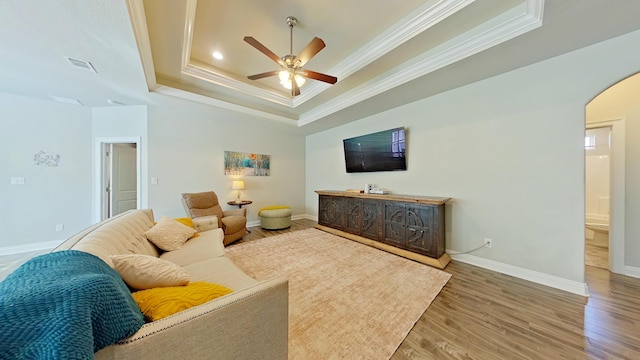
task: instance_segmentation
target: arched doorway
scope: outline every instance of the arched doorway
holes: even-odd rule
[[[638,199],[634,200],[627,198],[629,187],[638,187],[637,182],[629,180],[629,166],[634,166],[637,160],[629,159],[627,154],[631,142],[640,140],[640,136],[634,131],[630,131],[629,127],[638,127],[640,123],[640,102],[637,95],[640,91],[640,72],[609,87],[589,102],[586,107],[586,130],[611,128],[610,142],[608,190],[609,205],[602,205],[604,196],[600,193],[596,194],[599,198],[595,200],[588,190],[590,171],[588,167],[590,160],[588,152],[585,153],[585,179],[587,184],[585,214],[585,236],[588,237],[595,227],[589,228],[589,224],[608,225],[608,269],[613,272],[630,275],[628,267],[625,262],[625,254],[628,225],[625,221],[626,215],[630,209],[639,208]],[[594,206],[596,202],[601,209],[594,214]],[[594,156],[600,157],[605,156],[602,152],[595,152]],[[604,221],[599,223],[592,220],[599,218]],[[589,243],[586,239],[587,257]],[[585,136],[585,148],[589,139]],[[607,207],[609,211],[601,211]]]

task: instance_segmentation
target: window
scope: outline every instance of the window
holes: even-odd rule
[[[585,150],[591,150],[595,149],[595,134],[592,134],[585,136]]]

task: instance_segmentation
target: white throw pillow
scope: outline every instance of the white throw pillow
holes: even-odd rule
[[[145,232],[146,238],[159,248],[166,251],[171,251],[179,249],[188,239],[196,233],[196,230],[177,221],[166,216],[162,216],[158,222],[150,229]]]
[[[181,267],[169,261],[147,255],[137,254],[127,254],[125,255],[111,255],[110,258],[114,265],[115,270],[119,273],[128,286],[135,289],[140,290],[148,289],[157,287],[180,286],[188,284],[190,280],[188,272]]]

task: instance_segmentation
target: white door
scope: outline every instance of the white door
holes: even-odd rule
[[[110,211],[109,217],[119,214],[128,210],[137,208],[137,149],[129,144],[113,144],[111,160],[111,166]]]

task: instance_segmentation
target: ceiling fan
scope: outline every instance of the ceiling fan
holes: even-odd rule
[[[255,80],[278,75],[281,83],[285,88],[290,89],[293,97],[300,95],[300,87],[304,83],[306,78],[322,81],[330,84],[334,84],[338,81],[336,77],[308,70],[302,68],[310,59],[326,46],[323,40],[315,36],[308,45],[300,52],[298,56],[293,55],[293,28],[297,23],[297,19],[292,16],[288,16],[286,21],[290,29],[290,54],[279,57],[274,53],[254,38],[250,36],[245,36],[243,40],[252,46],[280,65],[283,69],[248,76],[249,79]]]

